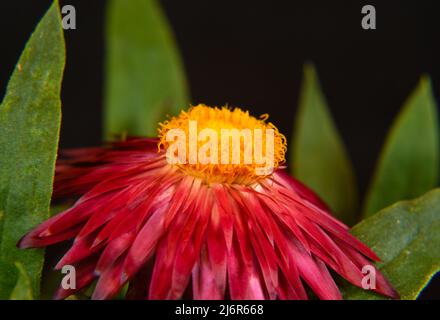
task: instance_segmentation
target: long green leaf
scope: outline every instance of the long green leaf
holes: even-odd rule
[[[383,210],[353,227],[352,233],[375,251],[382,261],[378,266],[400,294],[402,299],[415,299],[421,291],[440,268],[440,189],[436,189],[415,200],[399,202]],[[382,297],[368,291],[349,286],[346,290],[345,297],[349,299],[381,299]]]
[[[165,114],[175,114],[182,108],[186,108],[188,103],[187,87],[182,66],[171,31],[158,5],[156,0],[110,0],[108,10],[106,36],[107,44],[105,102],[105,137],[110,138],[116,134],[146,135],[155,136],[157,132],[157,122],[162,120]]]
[[[8,299],[17,281],[18,273],[15,263],[20,263],[31,282],[32,291],[38,296],[41,269],[43,265],[43,250],[20,250],[16,248],[17,241],[31,228],[49,216],[49,207],[57,149],[61,114],[60,90],[65,61],[65,53],[63,33],[58,3],[56,0],[39,24],[28,42],[10,79],[5,97],[0,107],[0,214],[1,218],[0,225],[0,299]]]
[[[340,219],[349,224],[354,222],[358,198],[354,172],[350,160],[330,114],[323,94],[320,87],[318,77],[312,64],[307,64],[304,68],[304,75],[297,116],[290,157],[293,175],[317,192],[329,205]]]
[[[34,299],[34,295],[32,291],[32,284],[30,279],[27,273],[25,267],[21,264],[23,263],[16,262],[15,265],[18,271],[19,276],[16,284],[10,296],[10,300],[32,300]]]
[[[435,102],[433,95],[429,78],[424,76],[415,90],[407,101],[392,127],[382,151],[364,206],[364,216],[369,216],[381,209],[397,201],[414,198],[432,189],[438,185],[440,163],[439,158],[439,128]]]

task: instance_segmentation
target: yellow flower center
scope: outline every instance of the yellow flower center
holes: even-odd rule
[[[159,147],[163,146],[167,153],[167,160],[172,164],[177,166],[185,173],[200,178],[206,183],[252,184],[269,175],[281,164],[285,161],[285,155],[287,148],[286,139],[271,122],[266,122],[268,115],[263,115],[258,119],[252,116],[248,112],[237,108],[231,109],[227,107],[213,108],[203,105],[197,105],[186,111],[182,111],[179,115],[159,124]]]

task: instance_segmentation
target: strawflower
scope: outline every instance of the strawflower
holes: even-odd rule
[[[311,190],[287,174],[283,166],[286,147],[285,137],[264,117],[258,119],[239,109],[215,108],[198,105],[159,125],[159,138],[128,138],[103,147],[65,150],[57,163],[53,199],[76,198],[76,203],[70,208],[47,220],[25,235],[18,244],[20,248],[44,247],[73,239],[72,245],[55,267],[60,270],[65,264],[76,267],[76,290],[59,288],[54,298],[62,299],[96,282],[92,299],[111,299],[128,283],[127,299],[179,299],[183,297],[198,299],[308,299],[307,287],[320,299],[342,299],[341,294],[330,272],[332,270],[356,286],[361,286],[363,276],[362,267],[379,260],[375,253],[349,233],[348,227],[333,217],[328,208]],[[273,148],[273,171],[265,175],[256,174],[257,164],[190,163],[189,152],[184,157],[185,163],[170,163],[168,150],[173,144],[166,138],[171,129],[179,129],[189,134],[188,120],[197,121],[199,131],[206,128],[219,132],[223,129],[272,129],[274,141]],[[376,269],[376,293],[395,298],[397,294],[380,272]],[[200,148],[203,141],[187,142],[187,152],[193,142]]]

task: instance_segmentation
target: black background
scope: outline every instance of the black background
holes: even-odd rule
[[[439,0],[427,1],[324,1],[309,0],[293,1],[161,0],[162,5],[174,31],[183,59],[191,91],[192,103],[241,106],[255,114],[269,113],[272,120],[289,139],[292,128],[300,86],[302,66],[305,61],[313,61],[316,65],[326,97],[337,125],[343,137],[357,172],[360,190],[364,193],[389,126],[408,95],[416,85],[421,73],[429,73],[432,78],[436,97],[440,97],[440,13],[435,3]],[[67,46],[67,62],[62,94],[63,112],[61,147],[74,147],[101,144],[101,121],[103,77],[105,0],[63,0],[60,5],[72,4],[76,7],[77,29],[65,31]],[[0,96],[3,96],[8,79],[28,37],[50,4],[50,0],[26,0],[4,1],[0,1]],[[363,30],[361,26],[361,7],[366,4],[374,4],[377,14],[377,30]],[[423,298],[440,298],[440,277],[423,293]]]

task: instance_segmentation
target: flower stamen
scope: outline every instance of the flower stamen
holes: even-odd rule
[[[206,183],[252,184],[258,180],[271,174],[280,164],[284,163],[287,146],[286,139],[271,122],[266,122],[268,115],[264,114],[258,119],[252,116],[248,112],[237,108],[231,109],[227,107],[213,108],[203,105],[197,105],[186,111],[182,111],[178,116],[159,124],[159,147],[163,146],[167,151],[167,158],[171,164],[178,166],[183,172],[202,179]]]

